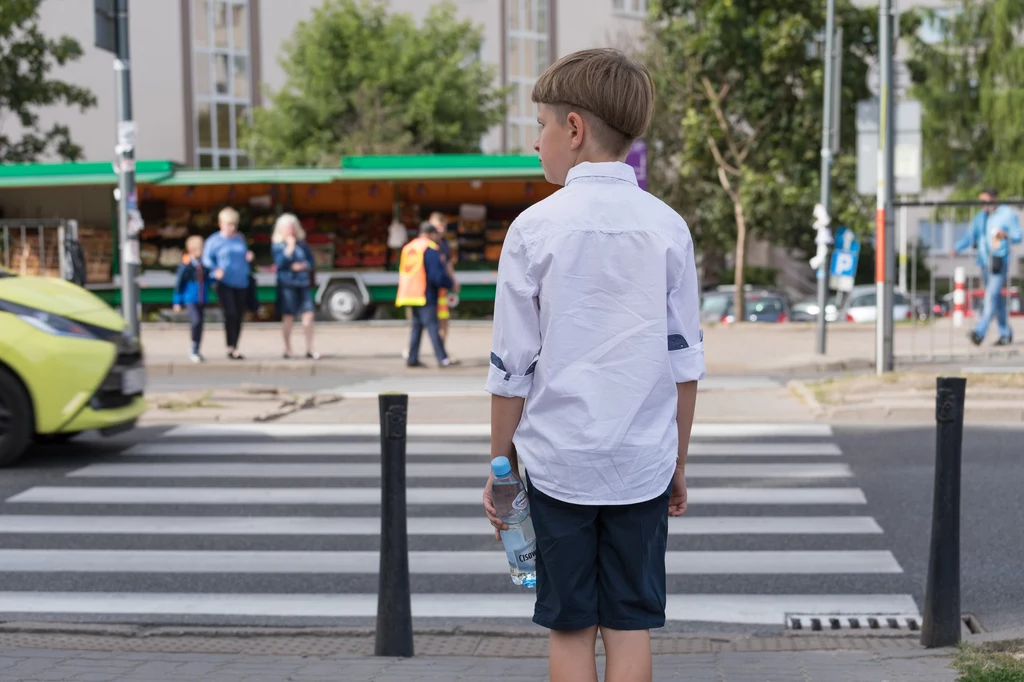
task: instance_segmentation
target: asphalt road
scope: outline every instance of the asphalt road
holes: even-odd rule
[[[1024,583],[1021,576],[1024,564],[1024,505],[1021,501],[1024,484],[1024,428],[966,428],[962,456],[961,557],[962,613],[973,614],[988,631],[1024,626]],[[935,459],[935,428],[836,428],[835,435],[867,496],[871,509],[890,541],[890,546],[905,572],[906,586],[922,606],[929,556]]]
[[[176,434],[148,428],[109,443],[84,442],[38,450],[19,467],[0,472],[0,620],[265,625],[372,625],[376,605],[379,498],[374,440],[350,435],[262,431],[231,435]],[[669,537],[669,562],[669,631],[780,632],[787,613],[827,610],[850,615],[920,611],[925,581],[930,523],[934,435],[929,429],[835,429],[833,433],[806,433],[807,426],[770,425],[764,433],[740,433],[735,425],[710,426],[695,436],[690,468],[691,510]],[[499,547],[489,535],[478,504],[486,447],[481,440],[452,435],[410,442],[409,465],[411,584],[419,625],[478,627],[495,623],[528,627],[532,596],[508,581]],[[969,429],[964,447],[963,608],[990,630],[1024,624],[1024,595],[1019,581],[1024,513],[1018,499],[1024,472],[1018,462],[1022,431]]]

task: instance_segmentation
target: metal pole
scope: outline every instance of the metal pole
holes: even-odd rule
[[[938,377],[937,382],[936,411],[936,456],[930,553],[923,614],[921,644],[930,648],[954,645],[960,641],[961,628],[960,597],[960,509],[962,445],[966,378]]]
[[[135,180],[134,126],[133,122],[130,72],[129,27],[128,0],[116,0],[115,14],[116,28],[116,53],[114,68],[117,77],[116,88],[117,113],[118,117],[116,155],[119,173],[118,224],[120,251],[121,291],[122,314],[133,337],[139,339],[140,327],[136,278],[141,261],[139,255],[140,250],[138,232],[142,227],[129,219],[138,213]]]
[[[378,600],[375,648],[375,656],[413,657],[413,639],[408,549],[406,497],[406,452],[408,395],[396,393],[382,393],[379,397],[382,466],[381,479],[381,527]]]
[[[907,220],[907,207],[899,207],[899,224],[898,228],[899,248],[898,289],[905,294],[908,290],[907,277],[907,265],[909,240]]]
[[[876,373],[880,375],[893,370],[893,285],[895,253],[893,245],[894,138],[894,110],[892,86],[893,66],[893,0],[881,0],[879,9],[880,61],[880,113],[878,163],[878,189],[876,209]]]
[[[833,132],[833,119],[835,115],[832,109],[834,101],[835,59],[835,0],[828,0],[825,35],[824,76],[824,98],[822,126],[821,155],[821,176],[820,203],[824,208],[826,213],[830,213],[831,183],[830,175],[832,164],[834,139]],[[823,249],[825,258],[820,269],[817,283],[818,287],[817,354],[826,355],[826,309],[828,297],[828,245],[824,244]]]

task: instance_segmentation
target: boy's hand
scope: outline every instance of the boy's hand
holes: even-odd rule
[[[684,472],[680,469],[676,469],[673,476],[673,484],[671,496],[669,502],[669,509],[668,513],[670,517],[678,517],[683,515],[687,509],[687,486]]]
[[[486,515],[489,521],[495,529],[495,539],[500,541],[501,539],[499,530],[508,530],[508,525],[498,518],[493,502],[492,486],[494,479],[493,472],[489,477],[483,493],[483,504]]]
[[[246,260],[248,263],[252,263],[254,259],[254,255],[253,251],[249,250],[246,254]]]
[[[176,304],[172,306],[173,312],[177,313],[181,312],[182,308],[182,306]]]

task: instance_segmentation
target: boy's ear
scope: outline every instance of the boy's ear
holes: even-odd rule
[[[585,122],[582,116],[578,113],[571,110],[567,117],[566,123],[572,137],[570,145],[570,149],[575,150],[579,148],[583,143],[585,128]]]

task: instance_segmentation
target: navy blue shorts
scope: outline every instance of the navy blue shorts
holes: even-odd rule
[[[294,286],[278,286],[278,298],[279,314],[283,316],[295,316],[314,311],[314,304],[311,295],[311,291],[309,287]]]
[[[598,625],[616,630],[645,630],[665,626],[666,578],[665,557],[667,548],[668,508],[671,485],[664,493],[651,500],[630,505],[608,506],[577,505],[559,501],[533,488],[529,488],[530,511],[537,538],[537,598],[533,622],[552,630],[578,630]]]

